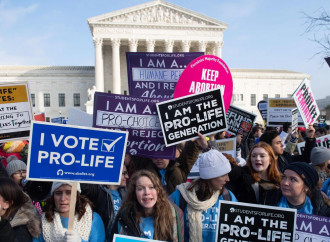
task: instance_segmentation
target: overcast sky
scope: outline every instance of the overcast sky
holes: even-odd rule
[[[303,12],[310,15],[317,15],[322,6],[330,14],[330,0],[279,0],[275,1],[257,0],[208,0],[204,1],[190,0],[173,0],[170,2],[224,22],[229,25],[224,34],[223,59],[230,68],[279,69],[300,72],[311,75],[312,90],[317,99],[330,95],[330,69],[321,56],[313,56],[321,50],[318,45],[312,41],[313,33],[305,33],[306,26]],[[147,2],[142,0],[95,0],[91,1],[83,0],[24,0],[0,0],[0,65],[94,65],[94,48],[90,31],[87,22],[88,18]],[[315,33],[318,38],[326,33]]]

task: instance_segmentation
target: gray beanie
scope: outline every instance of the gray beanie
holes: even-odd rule
[[[51,195],[53,195],[54,191],[58,189],[60,187],[64,185],[68,185],[72,187],[72,182],[53,182],[51,189]],[[77,192],[78,190],[81,194],[81,190],[80,183],[78,183],[77,186]]]
[[[16,172],[22,170],[26,170],[27,168],[26,164],[22,161],[17,158],[16,156],[12,155],[7,158],[8,166],[7,164],[6,170],[9,176],[11,176]]]
[[[200,178],[208,180],[209,179],[215,178],[227,174],[231,171],[231,166],[229,161],[222,153],[217,150],[211,150],[209,151],[204,153],[199,156],[199,168]]]
[[[313,165],[320,165],[330,160],[330,149],[328,149],[325,147],[314,147],[311,152],[311,154],[310,159]]]

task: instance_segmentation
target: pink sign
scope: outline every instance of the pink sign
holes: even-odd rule
[[[225,62],[217,56],[209,55],[204,55],[197,58],[190,63],[185,69],[181,75],[177,83],[174,94],[174,98],[190,95],[195,93],[199,93],[218,88],[220,88],[222,93],[224,102],[225,110],[227,113],[231,101],[233,89],[233,83],[231,74],[229,69]]]

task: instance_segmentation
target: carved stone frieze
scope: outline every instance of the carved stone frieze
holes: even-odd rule
[[[109,22],[116,23],[142,23],[177,24],[200,25],[208,25],[215,26],[215,24],[207,21],[203,19],[193,16],[171,8],[164,6],[160,5],[158,6],[154,6],[141,9],[131,12],[122,14],[104,19],[99,21],[105,23]]]

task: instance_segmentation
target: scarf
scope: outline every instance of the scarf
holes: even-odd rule
[[[61,219],[59,213],[55,211],[54,213],[54,217],[53,222],[48,222],[46,218],[45,219],[45,214],[43,214],[42,219],[42,227],[44,240],[47,242],[59,242],[64,241],[65,232],[67,231],[67,228],[63,228],[61,221]],[[88,204],[86,207],[86,211],[80,220],[79,222],[78,219],[78,215],[76,214],[74,219],[73,230],[77,231],[80,236],[83,240],[88,241],[89,236],[91,231],[92,221],[93,216],[91,208]]]
[[[187,203],[187,211],[189,227],[189,241],[192,242],[198,242],[203,241],[202,238],[202,226],[201,215],[202,211],[206,210],[212,207],[217,201],[220,194],[220,192],[218,191],[214,192],[210,199],[209,199],[205,201],[199,201],[196,195],[195,187],[191,192],[187,190],[190,185],[190,183],[184,183],[179,185],[178,184],[177,188]]]

